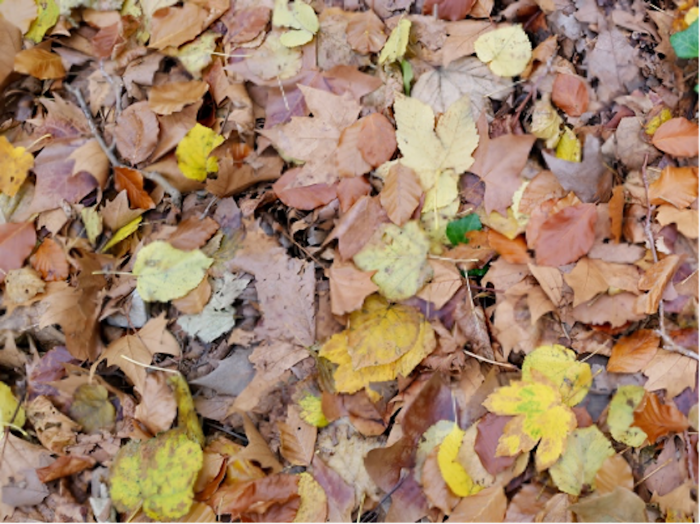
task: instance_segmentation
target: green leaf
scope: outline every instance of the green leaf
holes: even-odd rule
[[[402,74],[403,79],[404,93],[406,96],[410,96],[411,87],[411,83],[414,77],[412,67],[410,63],[406,60],[402,60],[400,64],[401,64]]]
[[[623,385],[618,388],[610,403],[608,412],[607,421],[612,437],[617,441],[632,447],[640,447],[647,438],[646,434],[641,428],[631,426],[634,422],[634,412],[644,397],[645,390],[642,386],[628,385]]]
[[[482,225],[478,215],[473,213],[451,222],[447,224],[446,234],[451,243],[455,246],[461,243],[468,243],[468,241],[465,237],[465,234],[470,231],[478,230],[482,230]]]
[[[676,54],[680,58],[697,58],[699,54],[698,31],[698,18],[685,30],[674,34],[669,37]]]

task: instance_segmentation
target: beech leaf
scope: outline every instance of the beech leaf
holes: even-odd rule
[[[577,204],[565,208],[548,218],[541,227],[535,241],[535,248],[537,265],[554,266],[562,266],[576,261],[588,252],[593,245],[595,238],[595,226],[597,219],[596,207],[592,204]]]

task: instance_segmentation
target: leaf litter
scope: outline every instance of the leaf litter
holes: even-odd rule
[[[4,521],[504,521],[684,521],[697,520],[697,154],[697,9],[690,4],[564,2],[425,1],[330,2],[108,1],[37,2],[0,2],[0,82],[4,95],[0,141],[0,278],[2,297],[0,515]]]

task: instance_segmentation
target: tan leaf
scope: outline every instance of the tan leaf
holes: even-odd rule
[[[27,417],[34,427],[38,438],[45,447],[55,453],[62,455],[66,453],[66,447],[75,444],[77,440],[77,432],[80,426],[58,410],[46,396],[40,395],[28,403],[26,410]]]
[[[194,103],[201,99],[208,90],[208,85],[205,81],[192,80],[186,81],[172,82],[154,86],[149,93],[148,100],[148,107],[155,113],[159,115],[169,115],[180,111],[186,106]]]
[[[685,388],[694,388],[696,383],[695,377],[698,365],[697,360],[675,353],[666,350],[662,350],[657,352],[649,364],[644,368],[643,373],[649,380],[644,384],[644,388],[648,391],[656,391],[661,389],[665,389],[667,393],[667,398],[673,398],[680,394]]]
[[[360,125],[360,138],[357,145],[360,152],[365,161],[375,168],[391,159],[397,147],[394,127],[384,115],[380,113],[373,113],[357,121]]]
[[[659,205],[669,203],[678,208],[687,208],[698,196],[698,167],[683,167],[667,166],[662,172],[659,178],[650,184],[649,189],[649,195],[650,203],[654,205]]]
[[[677,255],[670,255],[649,267],[639,282],[639,289],[648,292],[638,298],[635,308],[635,312],[649,314],[654,314],[657,310],[664,291],[681,262],[681,257]]]
[[[397,225],[401,226],[410,219],[418,205],[423,192],[419,179],[413,170],[399,163],[391,167],[385,181],[384,186],[380,194],[380,201],[391,221]]]
[[[446,522],[450,523],[467,522],[502,522],[505,516],[507,503],[507,499],[502,486],[498,485],[487,488],[474,495],[468,497],[464,497],[454,509],[450,517]]]
[[[208,278],[204,278],[198,286],[183,297],[176,299],[171,302],[182,314],[193,315],[200,313],[209,301],[212,291]]]
[[[159,134],[159,125],[155,114],[150,110],[146,101],[142,101],[128,106],[117,119],[117,125],[114,132],[117,148],[121,156],[133,164],[137,164],[147,159],[155,149]]]
[[[98,182],[101,188],[105,187],[107,183],[110,169],[109,160],[100,146],[96,139],[90,139],[72,152],[69,158],[75,160],[72,172],[73,177],[83,171],[88,173],[94,177]]]
[[[618,486],[631,490],[634,488],[634,480],[630,466],[623,456],[617,454],[607,458],[596,474],[595,485],[597,492],[603,494],[612,492]]]
[[[30,259],[31,266],[41,273],[43,279],[48,282],[53,281],[65,280],[69,274],[69,265],[63,247],[54,240],[50,238],[46,238],[39,248],[35,252]]]
[[[143,424],[153,436],[161,432],[166,431],[170,428],[177,412],[177,405],[174,393],[172,389],[167,382],[168,374],[161,372],[150,373],[146,376],[143,389],[141,392],[141,402],[135,409],[135,418]]]
[[[573,307],[588,301],[601,293],[607,292],[609,286],[605,277],[596,264],[586,257],[580,259],[570,273],[564,275],[564,279],[574,292],[574,298]]]
[[[309,424],[301,418],[298,408],[294,405],[288,405],[286,422],[277,422],[280,433],[280,452],[283,457],[292,464],[298,466],[309,466],[313,458],[317,434],[317,428]]]
[[[336,260],[329,270],[329,275],[331,299],[331,307],[333,314],[340,316],[358,309],[362,306],[366,297],[379,290],[371,279],[375,271],[360,271],[353,263]]]
[[[174,233],[168,238],[168,242],[177,249],[188,251],[202,247],[216,231],[218,231],[220,226],[216,221],[209,217],[199,218],[196,214],[180,222]]]
[[[363,12],[354,13],[347,25],[346,30],[347,41],[356,52],[363,54],[375,53],[380,51],[386,42],[387,36],[384,30],[384,23],[371,9]]]
[[[151,33],[149,43],[149,47],[157,49],[163,49],[169,46],[177,47],[197,37],[206,27],[208,11],[195,3],[186,3],[181,7],[168,7],[156,10],[151,19]]]
[[[23,50],[16,54],[14,58],[14,70],[20,73],[29,75],[42,80],[63,78],[66,73],[60,56],[56,54],[39,47]]]
[[[608,208],[611,221],[611,236],[615,243],[619,243],[622,234],[622,230],[624,211],[625,197],[624,186],[620,185],[613,188],[612,196],[608,204]]]
[[[428,260],[429,264],[433,270],[433,276],[430,282],[422,288],[416,296],[432,303],[437,310],[441,309],[454,295],[462,285],[463,281],[461,274],[454,263],[438,260]]]
[[[675,223],[679,232],[690,239],[698,239],[698,210],[694,209],[679,209],[670,205],[662,205],[657,208],[656,220],[661,226],[665,226],[671,223]]]
[[[698,124],[695,124],[682,117],[678,117],[664,122],[656,131],[652,139],[652,143],[659,149],[664,152],[674,156],[685,157],[693,157],[698,156]]]

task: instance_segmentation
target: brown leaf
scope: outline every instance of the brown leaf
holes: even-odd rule
[[[607,365],[608,372],[621,373],[635,373],[645,368],[653,358],[658,350],[660,338],[653,330],[645,329],[641,329],[636,331],[629,336],[620,338],[612,349],[612,353]]]
[[[130,222],[134,219],[143,214],[143,209],[130,210],[127,192],[121,190],[113,200],[106,202],[100,213],[104,223],[112,232],[116,232],[122,227]]]
[[[277,422],[280,433],[280,452],[283,457],[292,464],[298,466],[309,466],[313,458],[317,434],[317,428],[309,424],[301,418],[298,408],[294,405],[288,405],[286,422]]]
[[[423,191],[420,181],[414,171],[400,163],[398,163],[391,167],[385,181],[384,186],[380,194],[380,201],[391,221],[397,225],[401,226],[411,218],[420,201]]]
[[[315,454],[312,463],[312,470],[315,480],[321,485],[325,492],[327,497],[328,511],[328,522],[349,522],[351,519],[351,513],[354,507],[355,496],[354,489],[345,482],[340,475],[327,465]]]
[[[477,0],[426,0],[423,6],[423,15],[434,15],[443,20],[455,21],[464,19],[471,10]]]
[[[518,207],[519,213],[529,214],[543,202],[554,199],[558,200],[566,196],[567,192],[561,185],[558,179],[551,171],[543,170],[534,177],[526,187],[524,191]]]
[[[61,478],[67,477],[93,467],[96,463],[95,458],[70,455],[61,456],[50,465],[36,470],[37,475],[40,481],[46,483]]]
[[[244,515],[248,518],[242,519],[248,521],[256,516],[263,522],[291,522],[296,514],[299,502],[299,495],[297,490],[298,476],[280,473],[260,479],[252,480],[237,484],[225,485],[216,492],[209,501],[210,506],[216,509],[218,514],[230,514],[232,519],[238,520]],[[285,508],[286,504],[292,501],[296,502],[296,507]]]
[[[25,222],[21,223],[12,223],[0,224],[0,282],[3,282],[8,271],[21,268],[23,266],[25,258],[29,255],[34,247],[36,240],[36,233],[32,222]]]
[[[41,395],[30,401],[26,407],[27,418],[33,425],[39,440],[46,448],[59,455],[65,455],[67,447],[76,443],[77,439],[77,432],[80,426],[58,410],[46,396]]]
[[[468,19],[447,24],[447,36],[442,50],[443,54],[442,66],[447,66],[451,62],[462,57],[475,53],[474,43],[478,37],[499,27],[489,21],[483,21]]]
[[[481,491],[474,495],[463,498],[460,502],[454,509],[450,517],[446,522],[450,523],[467,522],[502,522],[506,513],[507,500],[502,486],[498,485],[494,485]]]
[[[662,151],[673,156],[684,157],[693,157],[698,156],[698,124],[695,124],[682,117],[678,117],[664,122],[656,131],[653,136],[652,141],[653,145]]]
[[[505,426],[513,417],[502,416],[488,413],[478,421],[477,430],[477,434],[474,449],[485,469],[492,475],[496,475],[512,466],[517,457],[496,456],[496,450],[498,446],[498,440],[502,436]]]
[[[279,156],[267,157],[259,157],[248,163],[242,163],[229,155],[219,158],[219,169],[216,179],[207,179],[206,186],[207,190],[220,198],[225,198],[237,194],[258,183],[275,181],[280,178],[283,162]]]
[[[386,42],[387,36],[384,31],[384,23],[371,9],[363,12],[354,13],[347,25],[346,30],[347,41],[356,52],[363,54],[375,53],[380,51]]]
[[[601,495],[595,494],[581,499],[569,507],[575,514],[580,522],[647,522],[646,505],[638,495],[631,491],[618,486],[614,491]]]
[[[622,234],[622,229],[624,212],[625,196],[624,186],[620,185],[613,188],[612,196],[608,204],[609,213],[611,221],[611,237],[617,245],[619,244]]]
[[[436,310],[441,309],[455,294],[463,284],[463,278],[453,262],[438,260],[428,260],[429,264],[433,270],[433,276],[430,282],[423,287],[415,296],[432,303]]]
[[[445,481],[438,464],[437,457],[439,446],[435,446],[430,452],[424,461],[421,473],[421,483],[426,497],[431,506],[436,507],[442,511],[445,515],[449,515],[460,500],[450,489]]]
[[[635,312],[648,314],[654,314],[657,310],[664,291],[666,287],[671,280],[682,260],[680,256],[676,255],[670,255],[649,267],[645,273],[640,279],[639,284],[639,289],[648,292],[638,298],[635,308]]]
[[[578,204],[565,208],[548,218],[542,226],[535,240],[536,261],[538,265],[555,266],[565,265],[574,262],[586,254],[593,244],[595,237],[595,225],[597,218],[596,207],[592,204]]]
[[[212,235],[218,231],[220,226],[216,221],[209,217],[200,218],[197,216],[191,216],[180,223],[175,231],[168,239],[168,242],[177,249],[188,251],[202,247],[209,239]]]
[[[337,194],[340,205],[340,209],[342,213],[345,213],[363,196],[371,194],[372,187],[365,177],[351,177],[349,178],[343,178],[337,186]]]
[[[522,487],[513,497],[509,503],[505,517],[504,522],[535,522],[539,513],[543,511],[546,503],[551,499],[552,495],[541,485],[534,483],[525,483]]]
[[[597,492],[603,494],[613,492],[617,486],[633,491],[634,483],[634,479],[630,465],[624,457],[616,454],[607,458],[597,473],[595,479],[595,485]]]
[[[494,230],[488,230],[488,242],[491,248],[492,248],[507,261],[514,264],[528,264],[531,260],[527,248],[526,243],[521,234],[512,240]]]
[[[49,465],[53,460],[49,451],[41,446],[29,443],[8,431],[4,443],[5,449],[3,461],[0,465],[0,482],[3,486],[3,491],[7,493],[9,487],[13,485],[22,486],[21,490],[27,494],[32,494],[32,500],[25,500],[26,504],[40,504],[49,494],[49,490],[40,483],[39,479],[34,476],[34,483],[32,479],[34,470]],[[0,498],[0,520],[9,521],[15,510],[15,505],[11,502]]]
[[[39,47],[23,50],[16,54],[14,58],[14,71],[32,76],[41,80],[45,80],[63,78],[66,72],[60,56],[56,54]]]
[[[659,398],[656,394],[646,393],[645,397],[638,407],[634,411],[634,426],[641,428],[646,433],[651,444],[655,443],[659,438],[672,432],[676,433],[680,433],[686,430],[689,426],[689,420],[673,404],[662,404]]]
[[[189,315],[194,315],[201,312],[209,301],[212,291],[212,289],[208,279],[204,278],[198,286],[183,297],[176,299],[171,302],[181,313]]]
[[[154,208],[155,204],[148,193],[144,190],[143,186],[144,182],[143,177],[139,171],[126,167],[119,166],[114,168],[115,177],[114,179],[115,189],[118,191],[126,191],[130,202],[134,207],[146,210]]]
[[[568,274],[564,274],[564,279],[574,292],[574,297],[573,308],[590,300],[601,293],[607,292],[609,285],[607,280],[597,264],[585,256],[579,260],[576,265]]]
[[[380,224],[389,221],[377,197],[362,196],[347,213],[343,215],[332,232],[326,239],[326,243],[338,238],[338,249],[342,259],[347,260],[359,252],[372,236]]]
[[[129,106],[117,117],[117,125],[114,132],[117,149],[122,157],[132,164],[137,164],[147,159],[155,149],[158,142],[159,128],[158,120],[155,115],[148,107],[148,102],[142,101]]]
[[[295,187],[298,175],[301,173],[301,168],[294,168],[289,170],[278,179],[273,186],[273,190],[277,197],[287,206],[301,210],[312,210],[327,204],[337,197],[336,190],[337,185],[321,184],[315,184],[299,187]]]
[[[194,103],[203,97],[208,90],[208,86],[206,82],[195,80],[187,81],[171,82],[155,86],[150,90],[148,98],[148,107],[155,113],[159,115],[169,115],[180,111],[186,106]]]
[[[177,47],[197,37],[206,27],[208,15],[208,10],[194,3],[187,3],[180,7],[168,7],[156,10],[152,17],[149,47],[157,49],[163,49],[169,46]]]
[[[650,204],[655,205],[660,205],[669,203],[680,209],[688,207],[698,196],[698,167],[681,167],[667,166],[662,172],[658,179],[651,183],[649,187],[649,194]]]
[[[600,295],[596,300],[588,303],[584,303],[573,309],[573,316],[576,320],[585,324],[602,325],[609,323],[613,328],[623,326],[628,322],[641,320],[646,316],[633,311],[637,297],[633,294],[625,292],[610,296],[607,294]]]
[[[143,390],[140,391],[141,397],[141,402],[136,408],[134,414],[135,419],[141,422],[152,435],[156,435],[161,432],[166,431],[170,428],[176,415],[177,409],[177,405],[174,393],[172,389],[167,382],[168,375],[164,372],[149,373],[146,377]]]
[[[81,172],[86,172],[93,176],[101,188],[105,188],[108,180],[110,168],[109,160],[100,146],[96,139],[90,139],[73,151],[69,157],[75,162],[70,176],[74,176]]]
[[[673,398],[680,394],[685,388],[695,389],[696,381],[696,374],[698,367],[697,361],[688,357],[679,354],[663,350],[665,351],[658,351],[651,361],[642,372],[650,379],[643,385],[647,391],[653,391],[665,389],[669,398]]]
[[[343,177],[355,177],[363,175],[371,170],[372,166],[365,160],[360,150],[360,145],[364,138],[362,134],[363,123],[358,121],[343,129],[338,140],[337,148],[333,154],[332,160],[336,166],[337,174]]]
[[[554,105],[561,109],[570,116],[575,117],[581,116],[588,109],[589,97],[585,81],[576,75],[558,73],[553,83],[551,99]]]
[[[380,113],[373,113],[357,121],[361,124],[360,129],[360,138],[358,142],[358,147],[365,161],[375,168],[391,159],[397,147],[394,127],[384,115]]]
[[[339,316],[356,310],[360,308],[364,302],[365,298],[378,290],[378,288],[371,279],[375,272],[365,272],[361,271],[351,262],[343,262],[340,260],[335,260],[329,271],[329,275],[331,299],[331,305],[333,314]]]

